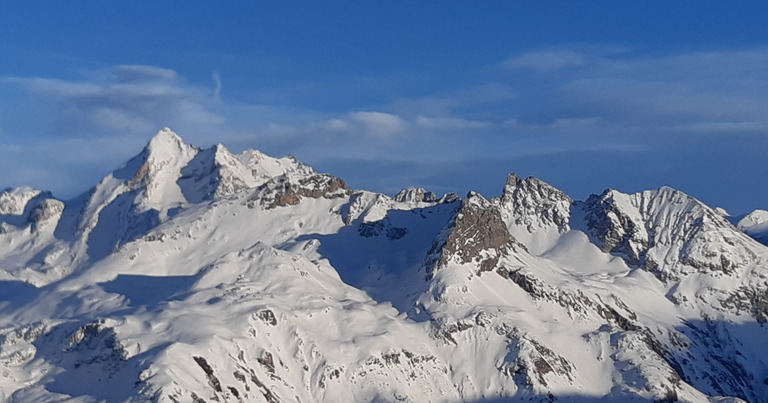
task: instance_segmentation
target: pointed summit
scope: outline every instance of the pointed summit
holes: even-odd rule
[[[154,180],[164,171],[171,176],[178,175],[178,171],[184,166],[200,151],[195,147],[186,143],[175,133],[170,128],[166,127],[158,132],[149,142],[142,152],[129,162],[126,167],[120,170],[125,169],[131,172],[136,172],[132,176],[132,183],[137,183],[141,182],[147,184],[146,180]],[[172,178],[174,182],[176,178]]]
[[[187,154],[194,149],[194,147],[184,142],[183,139],[169,128],[165,127],[156,134],[149,142],[145,148],[148,157],[151,156],[179,156]]]

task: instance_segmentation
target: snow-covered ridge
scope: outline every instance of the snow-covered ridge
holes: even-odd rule
[[[19,215],[23,214],[29,201],[41,193],[39,190],[36,190],[29,187],[20,187],[15,189],[9,188],[0,193],[0,215]]]
[[[736,224],[738,228],[762,243],[768,245],[768,211],[760,209],[758,209],[740,219]]]
[[[0,401],[217,402],[362,401],[460,402],[505,399],[539,401],[608,401],[768,402],[768,351],[762,341],[768,334],[768,248],[746,235],[767,222],[760,211],[744,218],[736,229],[722,212],[670,187],[628,195],[612,189],[581,202],[539,179],[510,176],[499,197],[436,195],[423,188],[406,188],[394,197],[370,191],[350,189],[341,178],[318,172],[292,157],[274,158],[252,149],[236,155],[220,144],[204,150],[188,144],[169,129],[161,130],[138,155],[79,197],[65,202],[29,187],[0,192]]]

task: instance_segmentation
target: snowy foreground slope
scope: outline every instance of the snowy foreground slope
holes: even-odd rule
[[[290,157],[276,159],[253,150],[234,155],[221,145],[201,151],[165,128],[139,154],[77,199],[66,201],[27,187],[0,192],[0,401],[316,402],[613,401],[768,402],[768,248],[747,234],[762,232],[765,221],[758,211],[738,229],[719,212],[671,187],[629,195],[609,190],[579,202],[538,179],[509,176],[500,196],[489,199],[479,194],[437,196],[422,189],[406,189],[395,197],[349,189],[342,179],[318,172]]]

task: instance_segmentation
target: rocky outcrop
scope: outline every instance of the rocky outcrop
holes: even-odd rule
[[[38,231],[44,223],[53,222],[57,222],[61,215],[66,205],[61,201],[52,198],[48,198],[41,201],[33,207],[26,222],[31,226],[33,231]]]
[[[350,224],[359,218],[364,223],[379,221],[385,218],[388,210],[394,208],[395,201],[386,195],[364,191],[360,191],[350,195],[350,201],[342,208],[341,212],[342,218],[345,224]]]
[[[57,223],[64,209],[65,205],[62,201],[55,199],[50,192],[43,192],[29,188],[23,187],[16,189],[7,189],[0,194],[0,233],[6,233],[17,229],[30,227],[33,233],[38,232],[45,223]]]
[[[395,201],[400,202],[430,203],[438,202],[437,196],[433,193],[422,188],[414,188],[412,187],[401,190],[394,198]]]

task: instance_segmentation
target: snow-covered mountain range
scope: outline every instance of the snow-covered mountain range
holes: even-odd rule
[[[437,195],[422,189],[405,189],[395,197],[349,188],[342,179],[321,173],[291,157],[274,158],[253,150],[234,155],[221,144],[205,150],[190,145],[165,128],[135,157],[74,200],[57,200],[52,194],[25,187],[0,192],[0,402],[140,402],[348,402],[615,401],[768,402],[768,246],[768,212],[759,210],[737,221],[671,187],[628,195],[611,189],[580,202],[536,178],[523,179],[511,174],[498,197]]]

